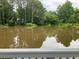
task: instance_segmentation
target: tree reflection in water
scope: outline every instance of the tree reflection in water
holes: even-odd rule
[[[41,48],[39,47],[43,46],[44,42],[50,42],[48,43],[50,44],[46,43],[46,45],[50,47],[51,45],[53,48],[55,44],[59,45],[56,47],[60,46],[59,47],[61,46],[62,47],[66,46],[64,47],[68,47],[72,45],[72,42],[74,46],[75,44],[76,46],[74,47],[72,48],[76,48],[75,47],[78,46],[79,42],[78,44],[79,33],[79,29],[75,28],[65,28],[67,29],[63,28],[60,28],[56,27],[58,28],[51,26],[53,27],[42,26],[36,27],[31,29],[26,27],[21,26],[23,27],[19,26],[16,26],[12,27],[0,27],[0,48]],[[54,39],[49,39],[51,38],[48,39],[47,37],[54,37]],[[56,35],[56,40],[54,36]],[[77,43],[77,45],[76,44],[76,43],[73,42],[78,42]],[[53,44],[50,45],[51,42]]]

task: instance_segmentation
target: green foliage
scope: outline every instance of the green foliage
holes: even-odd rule
[[[24,20],[25,23],[29,23],[42,24],[43,23],[43,19],[45,10],[40,1],[38,0],[27,0],[27,5],[25,7],[19,6],[17,10],[18,14],[18,18],[21,20]]]
[[[17,24],[21,25],[25,25],[26,23],[25,15],[25,11],[22,7],[18,7],[17,11],[17,15],[18,19]]]
[[[56,13],[57,12],[50,12],[52,11],[48,12],[45,13],[46,21],[47,24],[55,25],[58,24],[59,19]]]
[[[0,5],[0,24],[1,24],[5,25],[10,23],[11,25],[11,23],[14,24],[16,24],[14,22],[16,19],[15,12],[13,10],[13,6],[9,4],[8,0],[1,0]]]
[[[74,12],[74,8],[72,7],[72,3],[70,1],[66,1],[68,2],[64,2],[66,3],[61,6],[59,6],[57,12],[60,20],[63,20],[64,23],[67,23],[68,22],[70,17]]]
[[[59,28],[72,28],[72,26],[73,28],[72,23],[61,23],[59,26]]]
[[[76,24],[77,23],[79,23],[79,9],[76,9],[74,14],[76,14],[74,16]]]
[[[67,0],[63,5],[58,7],[57,11],[53,12],[54,11],[46,11],[42,4],[39,0],[0,0],[0,24],[3,25],[13,26],[16,25],[23,25],[24,27],[24,25],[28,26],[43,25],[59,25],[63,23],[65,27],[70,27],[74,24],[78,24],[79,22],[79,9],[75,8],[74,9],[71,2]],[[16,4],[17,7],[16,8],[14,7]],[[17,9],[16,10],[16,11],[13,10]]]
[[[73,14],[70,16],[69,21],[69,22],[74,24],[75,23],[79,23],[79,9],[75,9]]]
[[[36,27],[37,25],[31,23],[27,23],[26,26],[33,27],[33,26]]]

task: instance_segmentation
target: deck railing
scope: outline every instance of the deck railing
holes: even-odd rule
[[[62,59],[60,58],[65,59],[79,59],[79,49],[75,49],[71,48],[73,49],[69,48],[67,49],[0,49],[0,58],[9,58],[22,59]]]

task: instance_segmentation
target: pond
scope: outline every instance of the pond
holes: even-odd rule
[[[46,26],[42,26],[31,28],[29,28],[21,26],[8,27],[6,26],[0,26],[0,48],[79,48],[78,44],[79,46],[79,38],[78,40],[79,36],[79,29],[77,28],[60,28],[51,26],[51,27]]]

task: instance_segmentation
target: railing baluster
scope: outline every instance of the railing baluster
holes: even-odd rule
[[[79,57],[16,57],[14,58],[0,58],[1,59],[79,59]]]
[[[24,59],[30,59],[28,57],[24,57]]]
[[[30,59],[35,59],[35,57],[30,57]]]
[[[17,59],[17,57],[13,58],[11,59]]]
[[[37,57],[37,59],[43,59],[43,57]]]
[[[54,59],[62,59],[59,57],[54,57]]]
[[[61,57],[61,59],[69,59],[66,57]]]
[[[45,59],[55,59],[55,57],[48,57]]]
[[[43,59],[46,59],[46,57],[43,57]]]
[[[79,59],[79,57],[75,57],[74,59]]]
[[[70,57],[67,59],[74,59],[74,57]]]
[[[14,59],[24,59],[21,57],[17,57]]]

